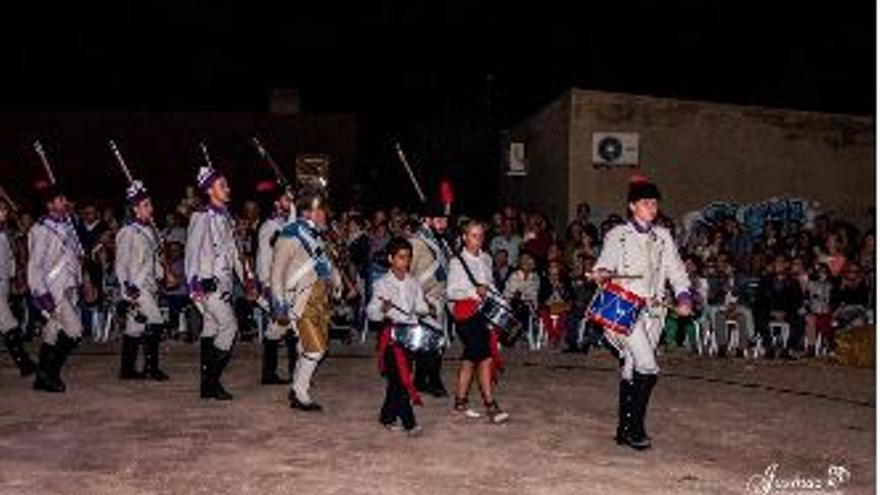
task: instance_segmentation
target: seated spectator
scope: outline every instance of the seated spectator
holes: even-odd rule
[[[843,251],[839,238],[836,234],[830,234],[825,245],[826,250],[820,255],[820,261],[828,265],[832,278],[837,279],[841,277],[847,264],[847,259]]]
[[[507,282],[513,273],[513,270],[510,266],[507,250],[500,249],[494,253],[493,260],[493,279],[496,289],[503,294],[505,290]]]
[[[573,352],[587,350],[577,347],[586,343],[579,342],[579,338],[589,341],[590,337],[586,331],[583,336],[579,334],[581,323],[598,287],[594,280],[585,275],[592,272],[595,259],[589,256],[578,254],[570,272],[571,285],[573,298],[566,327],[566,338],[567,350]]]
[[[504,249],[508,255],[508,259],[518,260],[522,243],[522,239],[515,231],[515,219],[511,218],[504,218],[501,223],[499,234],[492,238],[489,248],[490,253],[493,255],[500,249]]]
[[[824,264],[818,264],[815,272],[807,285],[807,314],[805,318],[805,331],[807,354],[813,354],[818,335],[821,335],[828,348],[832,348],[834,335],[832,323],[831,308],[831,300],[832,286],[829,267]]]
[[[725,259],[721,257],[716,269],[707,265],[707,277],[709,288],[705,317],[710,330],[714,332],[720,356],[725,356],[730,344],[732,326],[735,325],[738,331],[738,341],[733,344],[741,354],[749,347],[750,341],[754,334],[754,321],[752,311],[744,304],[747,288],[744,278],[736,274],[734,266]]]
[[[782,350],[784,355],[789,357],[791,349],[795,349],[800,343],[797,338],[803,334],[799,331],[803,322],[800,313],[804,300],[800,285],[791,275],[788,260],[783,256],[776,256],[772,265],[772,274],[764,277],[759,286],[756,302],[755,315],[758,331],[762,338],[763,346],[768,352],[768,357],[775,357],[775,350],[772,345],[773,336],[770,331],[770,323],[777,322],[787,324],[789,334],[782,339],[788,338],[788,346]]]
[[[539,275],[535,271],[535,261],[529,253],[520,253],[518,270],[511,274],[505,285],[503,294],[506,300],[510,303],[517,318],[525,328],[529,328],[537,308],[540,285]]]
[[[869,297],[868,288],[863,279],[859,265],[851,264],[846,270],[839,286],[832,290],[831,301],[833,312],[833,324],[837,330],[843,330],[855,326],[867,324],[870,318],[868,305]]]
[[[551,346],[558,346],[565,331],[568,316],[574,297],[573,291],[566,274],[562,262],[557,259],[549,263],[546,276],[542,278],[539,295],[539,316],[548,336],[548,341]]]

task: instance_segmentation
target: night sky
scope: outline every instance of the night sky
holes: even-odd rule
[[[436,174],[471,174],[477,183],[493,181],[497,130],[518,122],[573,84],[592,89],[859,114],[874,114],[875,61],[874,2],[776,2],[646,1],[490,3],[476,0],[452,3],[403,1],[215,2],[143,1],[106,4],[35,2],[2,16],[0,106],[5,109],[222,110],[264,110],[272,87],[298,87],[305,111],[357,113],[363,169],[381,172],[387,159],[387,142],[400,137],[419,161],[438,161]]]

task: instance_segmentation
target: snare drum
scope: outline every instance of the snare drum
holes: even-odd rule
[[[391,339],[413,354],[439,354],[445,345],[445,338],[442,330],[422,322],[418,324],[396,324],[391,327]]]
[[[489,323],[500,331],[500,342],[506,346],[512,346],[519,338],[523,332],[522,326],[515,316],[512,310],[505,300],[500,296],[490,291],[480,305],[478,313]]]
[[[586,312],[587,318],[608,330],[626,336],[630,335],[640,315],[646,304],[644,299],[614,283],[607,283],[597,291]]]

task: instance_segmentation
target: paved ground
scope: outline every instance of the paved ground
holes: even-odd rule
[[[72,357],[65,373],[69,390],[64,396],[35,393],[11,370],[7,355],[0,355],[0,494],[313,494],[563,494],[794,493],[789,490],[746,492],[749,479],[776,463],[775,487],[794,480],[826,479],[829,465],[844,466],[852,477],[839,493],[874,493],[875,370],[840,367],[821,362],[777,362],[711,361],[683,355],[663,356],[664,373],[656,391],[648,424],[656,447],[642,454],[616,446],[610,438],[614,423],[617,380],[613,362],[602,352],[585,356],[513,353],[498,397],[513,419],[501,427],[454,416],[449,400],[428,399],[416,412],[426,434],[417,440],[383,430],[375,421],[383,387],[368,348],[339,346],[318,372],[315,395],[327,409],[319,415],[295,412],[286,407],[286,388],[257,386],[258,355],[254,344],[239,344],[226,381],[237,399],[226,404],[197,399],[196,347],[174,342],[166,347],[171,383],[121,383],[115,379],[118,357],[113,346],[87,346]],[[449,360],[444,371],[450,384],[456,362]]]

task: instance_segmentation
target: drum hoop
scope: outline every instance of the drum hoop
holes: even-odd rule
[[[602,290],[610,292],[631,303],[641,308],[646,306],[646,299],[628,290],[616,283],[608,282],[602,288]]]

